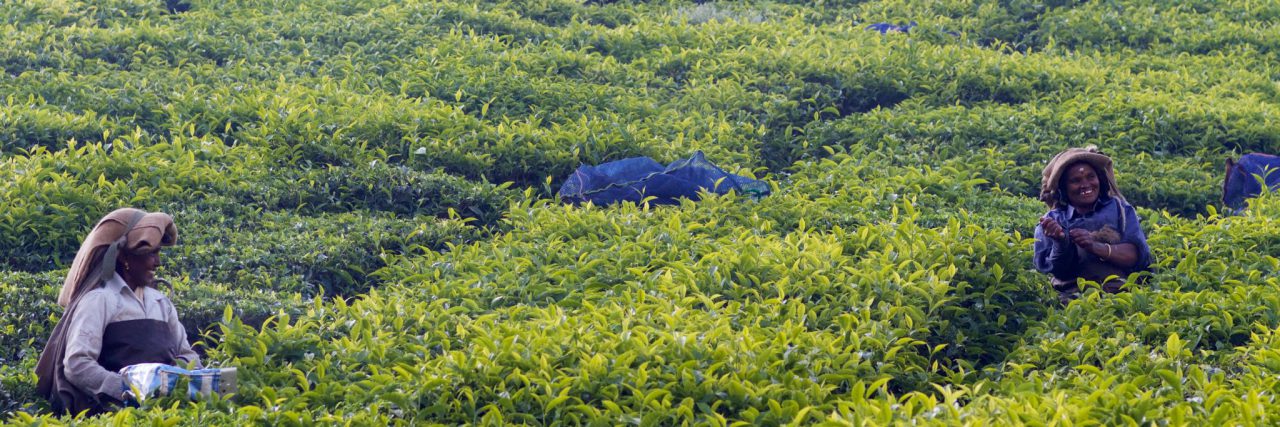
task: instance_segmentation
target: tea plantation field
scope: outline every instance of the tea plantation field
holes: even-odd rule
[[[61,424],[34,391],[36,358],[62,311],[54,302],[67,267],[94,221],[122,205],[167,212],[179,223],[179,245],[166,251],[159,274],[208,364],[239,367],[240,393],[214,400],[156,399],[81,425],[418,424],[767,425],[1276,425],[1280,416],[1280,198],[1264,196],[1241,215],[1222,215],[1219,199],[1225,157],[1280,150],[1280,3],[1245,0],[867,0],[726,2],[325,0],[14,0],[0,5],[0,424]],[[1156,261],[1147,283],[1117,296],[1092,290],[1065,308],[1030,263],[1041,168],[1055,152],[1091,143],[1114,156],[1119,184],[1142,218]],[[774,194],[758,200],[732,193],[674,206],[561,204],[554,193],[574,167],[639,156],[670,162],[700,151],[729,171],[768,181]],[[867,31],[876,22],[916,25],[907,33]]]

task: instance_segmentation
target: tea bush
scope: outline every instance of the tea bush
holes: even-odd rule
[[[1280,7],[1254,2],[904,1],[728,2],[498,1],[314,1],[68,2],[28,0],[0,6],[0,286],[0,417],[14,424],[701,424],[1274,425],[1278,337],[1276,199],[1264,194],[1240,217],[1217,214],[1223,158],[1278,150],[1275,29]],[[34,391],[36,354],[61,313],[53,301],[68,263],[94,221],[121,205],[168,212],[178,221],[179,245],[165,251],[161,270],[189,335],[211,365],[239,367],[241,389],[237,395],[197,402],[169,396],[88,421],[55,417]],[[1142,219],[1156,262],[1124,293],[1108,296],[1089,284],[1081,300],[1058,307],[1044,277],[1029,267],[1042,167],[1062,148],[1091,144],[1114,156],[1119,185]],[[644,155],[666,163],[697,150],[729,171],[769,181],[771,196],[710,195],[674,206],[563,206],[553,192],[576,166]],[[906,34],[867,31],[875,22],[916,23]]]
[[[6,272],[0,279],[0,290],[2,290],[4,311],[6,315],[0,324],[0,348],[4,349],[4,353],[0,353],[0,365],[9,366],[35,356],[43,348],[43,344],[54,327],[50,320],[60,317],[62,310],[56,303],[57,295],[62,285],[63,276],[50,273],[38,275],[23,273]]]
[[[375,163],[371,165],[352,167],[333,167],[292,172],[287,175],[270,177],[267,183],[252,188],[240,198],[254,201],[253,205],[275,210],[291,210],[307,212],[344,212],[359,210],[390,212],[402,217],[431,216],[447,218],[451,209],[487,226],[496,225],[513,194],[504,191],[505,185],[496,186],[477,183],[442,173],[422,173],[406,167]]]
[[[481,232],[459,220],[440,220],[433,217],[417,216],[405,219],[369,211],[361,211],[305,216],[288,213],[258,213],[257,217],[233,211],[206,211],[177,213],[177,222],[194,225],[181,244],[164,252],[167,268],[196,280],[232,284],[236,290],[265,290],[302,293],[308,295],[355,296],[378,282],[369,276],[385,264],[385,258],[393,254],[443,250],[452,244],[460,244],[480,238]]]
[[[218,178],[220,166],[216,163],[225,153],[242,151],[221,146],[182,139],[151,145],[133,145],[133,137],[116,138],[110,146],[99,144],[78,145],[73,141],[65,148],[53,152],[40,148],[28,154],[7,157],[2,162],[0,191],[5,209],[0,225],[5,231],[2,245],[7,265],[20,270],[34,270],[69,261],[82,239],[101,216],[119,206],[133,205],[146,209],[168,203],[190,200],[206,193],[223,192],[237,183]]]

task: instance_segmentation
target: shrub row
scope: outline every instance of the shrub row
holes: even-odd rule
[[[444,250],[451,246],[473,241],[483,236],[482,231],[467,225],[461,218],[443,220],[427,216],[418,216],[403,219],[371,211],[356,211],[314,216],[263,212],[256,215],[231,211],[204,211],[177,215],[180,228],[186,226],[185,241],[165,253],[167,268],[198,281],[232,284],[236,290],[270,290],[315,296],[322,295],[352,297],[379,283],[371,274],[384,265],[386,258],[392,255]]]
[[[497,223],[512,195],[501,186],[471,182],[439,173],[424,173],[380,163],[359,167],[300,170],[289,174],[267,175],[258,150],[242,146],[228,147],[219,143],[178,138],[171,142],[134,146],[130,137],[120,137],[107,144],[73,144],[54,153],[39,147],[27,156],[14,156],[3,160],[1,191],[5,212],[0,218],[3,263],[17,270],[42,271],[69,263],[83,238],[101,215],[123,205],[177,214],[181,235],[203,244],[226,244],[225,238],[245,245],[258,239],[227,230],[252,230],[265,213],[284,225],[296,218],[309,224],[305,228],[291,224],[272,227],[280,238],[307,240],[315,247],[326,245],[314,238],[327,233],[324,221],[305,219],[316,214],[351,212],[385,212],[403,217],[382,222],[385,226],[395,222],[394,231],[385,230],[401,243],[393,244],[385,237],[355,253],[376,252],[382,247],[407,248],[417,244],[437,251],[445,241],[466,241],[482,233],[458,223],[438,230],[430,223],[451,217],[479,219],[478,225],[491,226]],[[372,265],[368,262],[353,262],[350,267],[357,271]],[[188,235],[186,226],[210,226]],[[183,214],[192,214],[198,222],[184,222]],[[287,252],[287,257],[308,257],[304,254]],[[348,219],[348,226],[368,221]],[[421,232],[413,232],[420,222],[425,224]]]
[[[37,69],[22,73],[9,85],[14,148],[58,147],[68,138],[95,140],[99,134],[139,131],[150,141],[185,131],[226,142],[270,147],[272,162],[354,166],[380,159],[489,181],[538,186],[548,176],[562,176],[582,161],[593,163],[634,155],[667,153],[667,140],[777,171],[806,156],[819,156],[830,140],[874,141],[900,132],[848,132],[841,123],[883,120],[872,109],[896,110],[900,117],[918,117],[942,108],[947,116],[1009,104],[1037,104],[1027,132],[1013,135],[1007,144],[1022,145],[1024,141],[1100,142],[1137,151],[1220,154],[1274,148],[1270,129],[1256,120],[1271,115],[1270,107],[1250,99],[1200,101],[1148,86],[1224,94],[1269,87],[1265,63],[1245,59],[1237,79],[1203,78],[1203,71],[1110,73],[1111,62],[1144,67],[1171,62],[1155,54],[1134,60],[1126,53],[1065,57],[1057,52],[1026,53],[871,33],[850,22],[834,21],[806,31],[804,14],[785,6],[767,21],[718,20],[691,27],[639,21],[623,27],[601,26],[584,17],[608,8],[549,2],[487,12],[451,4],[379,8],[367,16],[352,13],[351,5],[275,9],[271,12],[203,4],[177,22],[159,14],[138,13],[145,28],[94,27],[92,34],[120,32],[127,42],[102,35],[104,47],[154,45],[156,50],[139,53],[155,66],[133,66],[69,74]],[[52,47],[75,45],[75,32],[63,23],[50,27]],[[208,61],[184,56],[204,49],[237,51],[244,57]],[[970,127],[976,136],[1009,133],[1004,121]],[[1202,199],[1182,199],[1167,207],[1183,212],[1203,212]],[[946,4],[938,11],[903,9],[945,16],[971,12],[960,4]],[[222,47],[210,34],[233,30],[243,36]],[[1091,6],[1049,4],[1050,9],[1090,15]],[[951,141],[960,134],[924,135],[923,147]],[[869,18],[889,4],[862,5]],[[614,123],[643,123],[613,134]],[[983,140],[964,140],[963,147],[991,145]],[[613,12],[647,10],[639,6],[618,6]],[[362,43],[378,44],[379,49],[350,47]],[[930,127],[932,122],[915,122],[907,128]],[[499,23],[522,30],[485,28]],[[189,25],[193,33],[178,32],[176,25]],[[140,42],[137,34],[157,33]],[[683,114],[662,113],[672,107]]]

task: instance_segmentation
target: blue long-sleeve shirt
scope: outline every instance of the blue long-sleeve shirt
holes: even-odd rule
[[[1126,273],[1148,269],[1152,261],[1150,250],[1135,210],[1131,205],[1104,195],[1096,203],[1093,212],[1086,214],[1080,212],[1070,205],[1050,210],[1046,215],[1061,224],[1068,234],[1072,228],[1083,228],[1090,231],[1096,231],[1106,226],[1110,226],[1120,234],[1120,241],[1111,243],[1131,243],[1136,247],[1137,257],[1135,264],[1131,267],[1124,269]],[[1074,282],[1079,276],[1083,266],[1088,261],[1085,257],[1092,255],[1079,249],[1068,236],[1062,239],[1053,239],[1046,236],[1041,226],[1037,226],[1035,231],[1034,258],[1034,266],[1038,271],[1050,274],[1062,281]]]

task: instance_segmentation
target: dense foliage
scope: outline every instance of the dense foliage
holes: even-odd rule
[[[88,423],[275,424],[783,424],[1275,424],[1280,401],[1280,200],[1264,195],[1243,216],[1218,215],[1223,158],[1246,152],[1280,152],[1279,6],[1248,1],[874,1],[760,2],[257,0],[20,0],[0,8],[0,279],[0,420],[15,423],[61,422],[34,393],[34,362],[62,311],[53,301],[80,240],[100,216],[121,205],[172,213],[178,221],[180,245],[164,253],[167,289],[208,363],[239,368],[242,390],[229,398],[192,402],[166,397]],[[1063,308],[1029,262],[1041,167],[1062,148],[1095,144],[1116,158],[1119,184],[1142,217],[1157,261],[1148,281],[1118,296],[1092,291]],[[732,194],[674,206],[565,206],[551,193],[574,167],[642,155],[667,163],[699,150],[729,171],[767,180],[776,191],[760,201]],[[910,33],[866,32],[869,22],[913,22]]]

